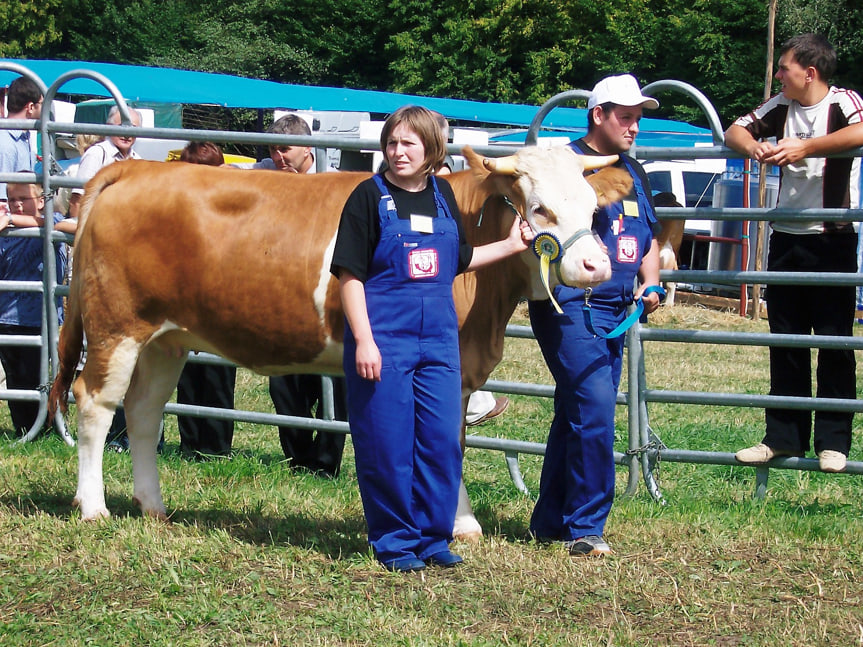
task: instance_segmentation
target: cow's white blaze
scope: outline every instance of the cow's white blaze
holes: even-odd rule
[[[580,156],[568,147],[556,147],[546,150],[526,148],[519,152],[516,158],[516,169],[518,187],[525,197],[526,217],[532,222],[543,223],[541,229],[555,235],[562,245],[578,231],[592,228],[593,214],[597,206],[596,194],[583,175],[584,169]],[[583,236],[563,252],[559,270],[565,285],[584,287],[595,285],[609,279],[611,270],[607,254],[592,236]],[[537,274],[534,278],[536,298],[543,298],[545,292]],[[557,283],[556,270],[549,279]]]

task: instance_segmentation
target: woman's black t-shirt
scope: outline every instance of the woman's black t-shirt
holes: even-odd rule
[[[363,282],[367,281],[369,268],[380,237],[380,227],[378,207],[381,195],[376,183],[372,177],[358,185],[346,202],[341,217],[330,271],[338,277],[341,267]],[[394,201],[400,219],[409,219],[411,215],[437,216],[431,180],[421,192],[409,192],[388,182],[385,177],[384,181]],[[451,186],[446,180],[437,176],[436,180],[441,193],[457,223],[459,235],[459,253],[458,272],[462,273],[472,260],[473,248],[466,242],[460,214]]]

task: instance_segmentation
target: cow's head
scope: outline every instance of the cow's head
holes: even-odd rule
[[[596,208],[621,199],[631,191],[632,181],[627,172],[613,168],[603,168],[617,161],[617,156],[600,157],[578,155],[570,147],[555,147],[547,149],[528,147],[509,157],[483,160],[483,165],[494,175],[509,176],[512,180],[512,195],[508,195],[517,210],[531,225],[538,236],[538,252],[548,254],[554,267],[549,278],[565,285],[582,287],[593,286],[609,279],[611,275],[610,262],[606,251],[592,234],[592,220]],[[585,177],[585,171],[599,169],[603,170]]]

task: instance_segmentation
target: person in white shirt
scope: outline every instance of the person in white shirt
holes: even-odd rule
[[[111,136],[103,141],[89,147],[82,156],[75,177],[87,182],[102,168],[115,162],[130,159],[140,159],[140,157],[133,149],[136,138],[127,136]],[[81,200],[84,193],[84,188],[74,188],[69,201],[69,216],[77,219]],[[121,125],[121,117],[118,107],[114,106],[110,110],[106,123],[112,125]],[[129,110],[133,126],[140,127],[142,122],[140,112],[134,109]]]
[[[782,167],[778,208],[859,208],[860,158],[826,156],[863,146],[863,100],[856,92],[829,85],[837,63],[835,50],[825,37],[810,33],[790,38],[781,49],[776,77],[783,87],[780,93],[737,121],[725,133],[725,145],[764,164]],[[826,272],[857,272],[857,235],[851,222],[793,220],[772,223],[767,271]],[[852,336],[855,304],[855,286],[768,284],[766,296],[771,334]],[[762,442],[735,453],[741,463],[762,464],[778,456],[803,456],[810,447],[812,411],[766,408],[766,432]],[[822,471],[843,472],[851,445],[853,411],[821,411],[814,414],[814,446]],[[811,397],[811,364],[809,348],[770,347],[770,395]],[[817,397],[852,399],[856,398],[856,367],[853,349],[821,349],[817,352]]]
[[[16,173],[20,171],[32,171],[35,165],[36,157],[31,146],[31,132],[26,130],[0,130],[0,173]],[[23,76],[15,79],[9,85],[6,101],[8,119],[40,119],[43,103],[43,96],[37,84],[29,78]],[[6,183],[0,183],[0,216],[7,211],[6,198]]]

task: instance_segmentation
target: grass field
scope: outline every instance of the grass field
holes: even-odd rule
[[[71,505],[75,489],[76,452],[53,435],[24,446],[13,442],[7,430],[0,451],[0,645],[713,645],[863,645],[863,481],[856,476],[772,470],[766,500],[753,501],[754,473],[751,468],[660,463],[659,482],[669,505],[656,505],[642,486],[633,498],[617,497],[606,532],[616,555],[600,560],[573,560],[559,547],[533,543],[526,532],[533,501],[513,488],[501,453],[469,449],[465,461],[466,483],[485,534],[483,541],[455,546],[467,562],[462,568],[403,575],[384,572],[369,554],[349,441],[341,476],[331,482],[292,472],[284,464],[275,428],[237,423],[233,459],[190,463],[179,457],[175,417],[166,417],[167,449],[158,462],[171,524],[142,518],[131,502],[131,464],[127,455],[105,455],[105,477],[111,520],[83,523]],[[645,348],[650,388],[766,393],[767,349],[650,343]],[[652,404],[651,425],[670,448],[732,451],[761,439],[763,412],[757,410]],[[475,430],[485,435],[543,442],[551,414],[551,401],[514,395],[507,414]],[[534,341],[508,339],[506,357],[492,378],[551,383]],[[662,326],[763,331],[766,324],[680,305],[652,319]],[[270,411],[265,379],[240,371],[237,403],[248,408]],[[540,457],[523,456],[520,464],[527,486],[535,493],[541,464]],[[618,408],[618,450],[626,449],[626,409]],[[861,433],[856,429],[851,458],[861,459]],[[626,470],[618,469],[618,493],[626,486]],[[0,429],[9,429],[8,418],[0,418]]]

